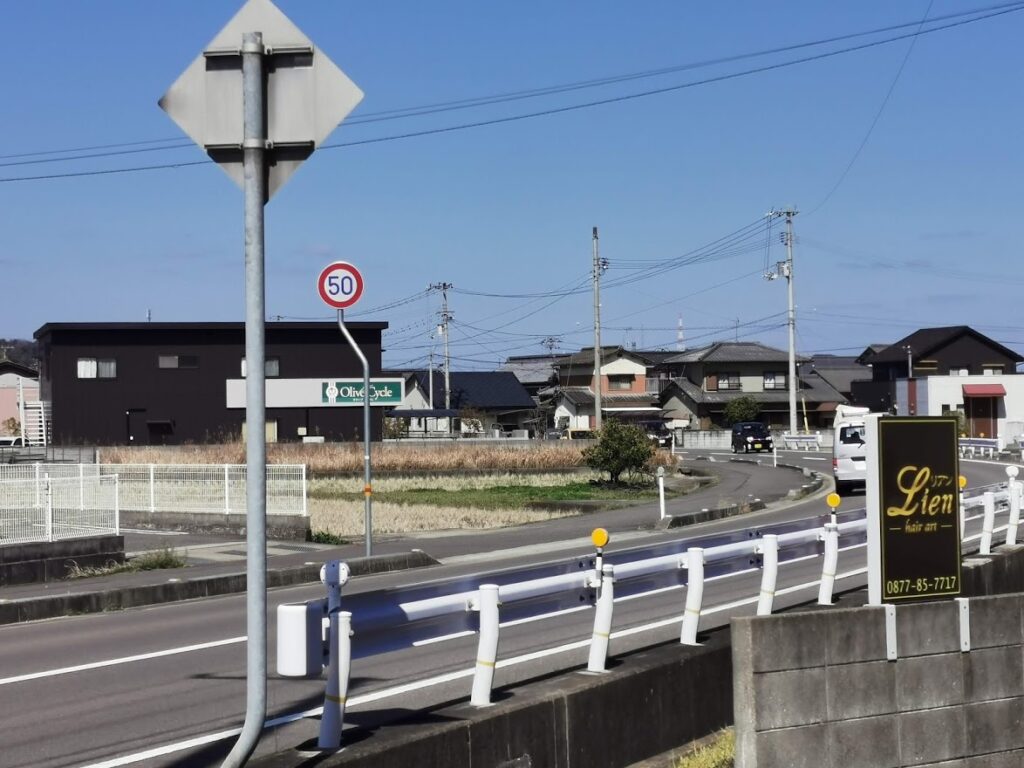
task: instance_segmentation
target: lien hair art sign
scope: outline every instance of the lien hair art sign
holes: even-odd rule
[[[869,604],[955,596],[961,593],[961,548],[959,515],[959,459],[957,447],[958,424],[955,418],[871,416],[867,420],[867,505],[868,529]]]

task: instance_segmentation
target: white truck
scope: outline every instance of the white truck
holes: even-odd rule
[[[841,404],[837,406],[834,422],[833,458],[832,464],[836,490],[840,495],[848,493],[855,487],[863,487],[866,481],[865,418],[870,413],[870,409]]]

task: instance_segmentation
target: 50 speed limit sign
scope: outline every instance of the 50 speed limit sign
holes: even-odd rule
[[[354,305],[361,297],[364,285],[362,276],[355,266],[346,262],[340,261],[330,264],[321,271],[318,280],[318,291],[321,298],[328,306],[337,309],[345,309]]]

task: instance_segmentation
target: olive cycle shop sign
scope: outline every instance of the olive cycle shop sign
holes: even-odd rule
[[[323,381],[321,385],[321,399],[323,405],[362,405],[364,401],[363,380],[354,380]],[[370,380],[370,405],[400,405],[402,400],[403,382],[400,378],[393,380]]]
[[[959,595],[961,589],[961,550],[959,515],[957,419],[934,417],[881,417],[868,426],[869,455],[868,490],[869,540],[869,592],[877,593],[869,596],[889,602]],[[872,552],[872,532],[876,541]]]

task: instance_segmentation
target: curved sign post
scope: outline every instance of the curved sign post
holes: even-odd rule
[[[371,388],[369,365],[367,360],[344,323],[344,310],[356,304],[362,296],[364,287],[362,275],[354,265],[343,261],[335,261],[322,269],[317,281],[318,294],[324,303],[337,310],[337,320],[340,331],[362,364],[363,370],[363,412],[364,472],[364,504],[365,556],[372,556],[372,517],[371,422],[370,416]],[[325,403],[327,396],[327,389],[325,389]]]

